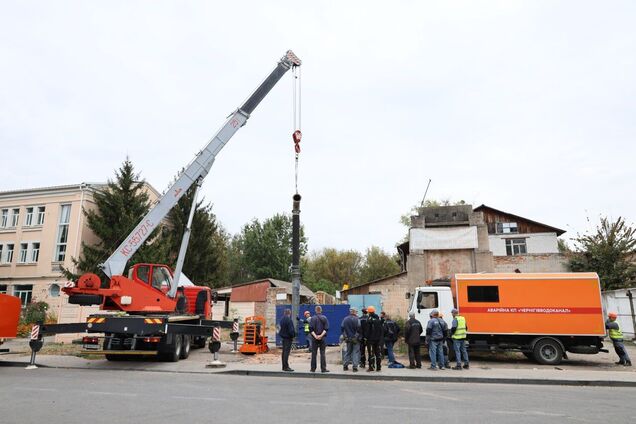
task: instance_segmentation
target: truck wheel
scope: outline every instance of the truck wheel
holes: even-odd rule
[[[180,359],[186,359],[189,357],[191,346],[191,337],[187,334],[182,336],[182,346],[180,355]]]
[[[561,361],[563,357],[563,350],[560,345],[556,340],[552,339],[543,339],[538,341],[535,345],[533,352],[534,358],[538,363],[546,365],[558,365]]]
[[[173,344],[169,347],[169,351],[163,354],[163,359],[168,362],[178,362],[181,356],[182,348],[182,343],[183,339],[180,334],[173,335],[174,340]]]

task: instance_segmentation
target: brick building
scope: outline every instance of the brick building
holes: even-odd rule
[[[380,294],[382,298],[382,308],[392,316],[405,318],[410,302],[406,297],[406,293],[412,293],[416,287],[424,285],[428,281],[450,279],[455,273],[529,272],[567,272],[565,256],[558,252],[557,239],[564,231],[554,227],[483,205],[473,209],[471,205],[458,205],[423,208],[417,216],[412,216],[409,240],[397,247],[402,260],[403,269],[401,273],[357,286],[343,291],[343,299],[352,294]]]

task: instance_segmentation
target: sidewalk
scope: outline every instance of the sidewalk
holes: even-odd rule
[[[566,364],[558,367],[540,366],[526,361],[523,368],[511,368],[509,363],[500,364],[479,360],[472,362],[470,370],[455,371],[455,370],[433,371],[426,369],[391,369],[383,367],[381,372],[368,372],[361,370],[357,373],[343,371],[342,366],[334,359],[340,353],[336,348],[330,349],[328,365],[330,373],[309,373],[308,353],[295,352],[290,359],[290,366],[297,371],[290,373],[282,372],[278,355],[274,352],[265,355],[249,356],[230,353],[225,346],[219,359],[227,364],[225,368],[206,368],[206,364],[212,361],[212,356],[206,349],[193,350],[189,358],[175,363],[169,363],[152,360],[138,360],[111,362],[101,359],[86,359],[75,356],[49,355],[38,355],[36,363],[42,367],[74,369],[87,369],[111,371],[120,370],[155,372],[214,374],[220,373],[238,375],[295,378],[333,378],[340,379],[438,382],[461,382],[546,385],[601,386],[636,387],[636,368],[614,367],[600,368],[587,366],[573,367]],[[0,356],[0,369],[4,365],[25,367],[29,360],[29,355],[18,354]],[[424,361],[423,368],[428,365]]]

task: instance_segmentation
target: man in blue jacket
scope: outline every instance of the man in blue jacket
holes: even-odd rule
[[[285,309],[284,314],[279,324],[279,335],[282,340],[282,370],[288,372],[293,372],[294,370],[289,367],[288,361],[291,350],[293,340],[296,335],[296,333],[293,322],[291,318],[291,309]]]

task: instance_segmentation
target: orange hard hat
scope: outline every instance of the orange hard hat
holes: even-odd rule
[[[608,315],[609,318],[617,318],[617,316],[618,316],[616,312],[609,312]]]
[[[368,306],[367,308],[367,312],[370,313],[375,313],[375,307],[373,306]]]

